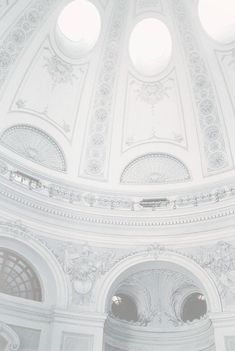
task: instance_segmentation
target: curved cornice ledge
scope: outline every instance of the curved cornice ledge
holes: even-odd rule
[[[58,221],[58,225],[63,221],[64,223],[69,222],[75,225],[82,225],[119,226],[124,228],[137,227],[135,228],[154,227],[190,226],[194,225],[193,230],[196,231],[196,224],[200,225],[210,222],[211,226],[215,220],[217,224],[216,228],[220,227],[217,221],[221,221],[221,227],[224,227],[223,219],[231,219],[233,224],[235,224],[235,203],[230,201],[226,205],[222,203],[217,203],[210,209],[201,208],[197,207],[190,211],[188,210],[162,211],[158,210],[149,212],[142,211],[142,212],[129,211],[125,212],[110,210],[102,211],[92,207],[85,209],[78,208],[70,203],[65,204],[51,200],[47,201],[42,197],[26,191],[22,192],[22,189],[16,186],[11,187],[7,184],[0,183],[0,196],[1,208],[8,210],[14,208],[14,213],[24,215],[24,218],[40,218],[40,222],[48,223],[48,218]]]

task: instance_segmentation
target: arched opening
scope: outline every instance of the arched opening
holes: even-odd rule
[[[128,258],[125,263],[126,268],[109,286],[109,290],[106,295],[105,309],[108,314],[104,329],[104,351],[121,351],[141,349],[152,350],[154,346],[162,351],[172,351],[177,344],[177,350],[189,349],[193,351],[215,350],[213,326],[209,317],[213,304],[212,299],[218,298],[216,309],[220,306],[220,302],[216,291],[212,292],[213,284],[208,276],[207,282],[199,280],[197,275],[190,271],[190,259],[187,265],[180,265],[164,257],[158,260],[145,257],[139,258],[139,264],[132,265],[131,261],[137,261],[137,257],[129,259],[129,267],[127,267]]]
[[[4,248],[0,248],[0,292],[5,294],[22,298],[30,300],[38,301],[42,301],[42,290],[40,282],[38,277],[34,269],[30,263],[18,254],[15,252]]]
[[[1,298],[7,302],[11,298],[17,299],[20,298],[31,300],[30,304],[42,304],[46,306],[56,306],[64,308],[68,303],[69,294],[67,281],[61,266],[53,254],[46,247],[43,242],[37,242],[33,241],[30,233],[26,233],[20,222],[13,225],[7,223],[0,227],[1,240],[0,253],[5,253],[0,255],[0,274],[3,274],[4,279],[1,278],[0,287]],[[16,239],[14,232],[17,230],[18,238]],[[25,242],[27,239],[27,245]]]

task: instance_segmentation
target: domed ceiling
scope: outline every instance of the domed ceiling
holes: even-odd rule
[[[205,189],[214,185],[230,183],[234,176],[235,134],[235,20],[234,1],[229,1],[195,0],[39,0],[31,1],[3,0],[0,4],[0,108],[1,128],[0,133],[1,179],[20,183],[32,189],[46,189],[51,196],[57,196],[59,187],[83,188],[88,190],[125,195],[146,194],[179,193],[183,189]],[[76,194],[64,190],[64,197],[72,201],[76,200]],[[92,199],[85,200],[92,205]]]

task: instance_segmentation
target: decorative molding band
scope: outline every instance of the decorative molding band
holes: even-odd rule
[[[210,189],[198,191],[193,191],[180,195],[158,195],[153,194],[144,196],[133,196],[120,193],[105,192],[104,193],[89,189],[72,186],[62,183],[53,183],[49,180],[40,178],[30,175],[9,163],[6,159],[0,159],[0,182],[4,183],[7,181],[10,187],[14,186],[19,190],[21,187],[22,193],[30,195],[33,193],[44,197],[47,202],[50,199],[58,202],[58,206],[62,203],[69,204],[86,209],[90,208],[110,210],[112,212],[116,210],[124,212],[138,212],[143,211],[148,212],[167,210],[169,211],[179,209],[184,210],[190,208],[194,210],[201,206],[207,205],[212,206],[217,203],[235,199],[235,186],[234,182],[219,186],[217,183],[214,187],[210,186]]]
[[[232,162],[231,151],[226,143],[228,139],[223,119],[220,117],[222,113],[218,98],[216,94],[207,64],[204,60],[201,52],[200,45],[195,35],[191,22],[187,15],[186,2],[183,0],[172,0],[172,4],[176,21],[182,42],[185,57],[193,87],[193,97],[196,108],[198,121],[198,129],[201,141],[203,157],[205,161],[205,173],[208,175],[222,172],[227,169],[231,168]]]
[[[52,6],[58,2],[58,0],[37,0],[26,9],[24,14],[20,17],[8,32],[5,38],[3,38],[0,44],[0,89],[14,67],[14,64],[24,49],[26,44],[41,25]]]
[[[113,104],[115,99],[115,94],[114,90],[118,74],[118,63],[120,51],[119,49],[126,20],[128,1],[124,0],[119,0],[113,4],[113,13],[111,18],[111,22],[107,31],[107,44],[103,49],[103,53],[101,57],[102,66],[95,85],[94,100],[89,123],[86,132],[87,136],[85,140],[88,140],[87,145],[84,146],[85,151],[83,157],[83,161],[82,170],[79,171],[84,177],[105,180],[107,177],[107,163],[109,156],[109,148],[108,141],[110,138],[113,114],[111,113]]]

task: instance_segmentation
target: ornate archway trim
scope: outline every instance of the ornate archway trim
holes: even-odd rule
[[[65,308],[67,307],[69,300],[69,295],[67,278],[62,269],[61,263],[56,255],[46,242],[33,233],[29,228],[23,225],[19,220],[15,222],[0,222],[0,239],[1,237],[0,245],[7,248],[10,242],[7,244],[9,239],[19,243],[26,246],[30,250],[37,253],[47,266],[53,275],[54,280],[56,285],[56,291],[50,291],[51,298],[58,307]],[[46,297],[49,294],[46,292]],[[27,259],[27,255],[25,258]]]
[[[97,298],[97,308],[98,312],[106,313],[107,301],[112,287],[120,276],[131,268],[143,263],[160,261],[170,263],[177,265],[192,274],[201,284],[204,288],[207,298],[210,312],[222,312],[222,302],[213,273],[209,272],[204,269],[194,260],[190,257],[174,251],[159,248],[158,250],[147,250],[142,252],[136,253],[124,258],[112,267],[102,280],[100,285],[98,288],[99,294]]]

